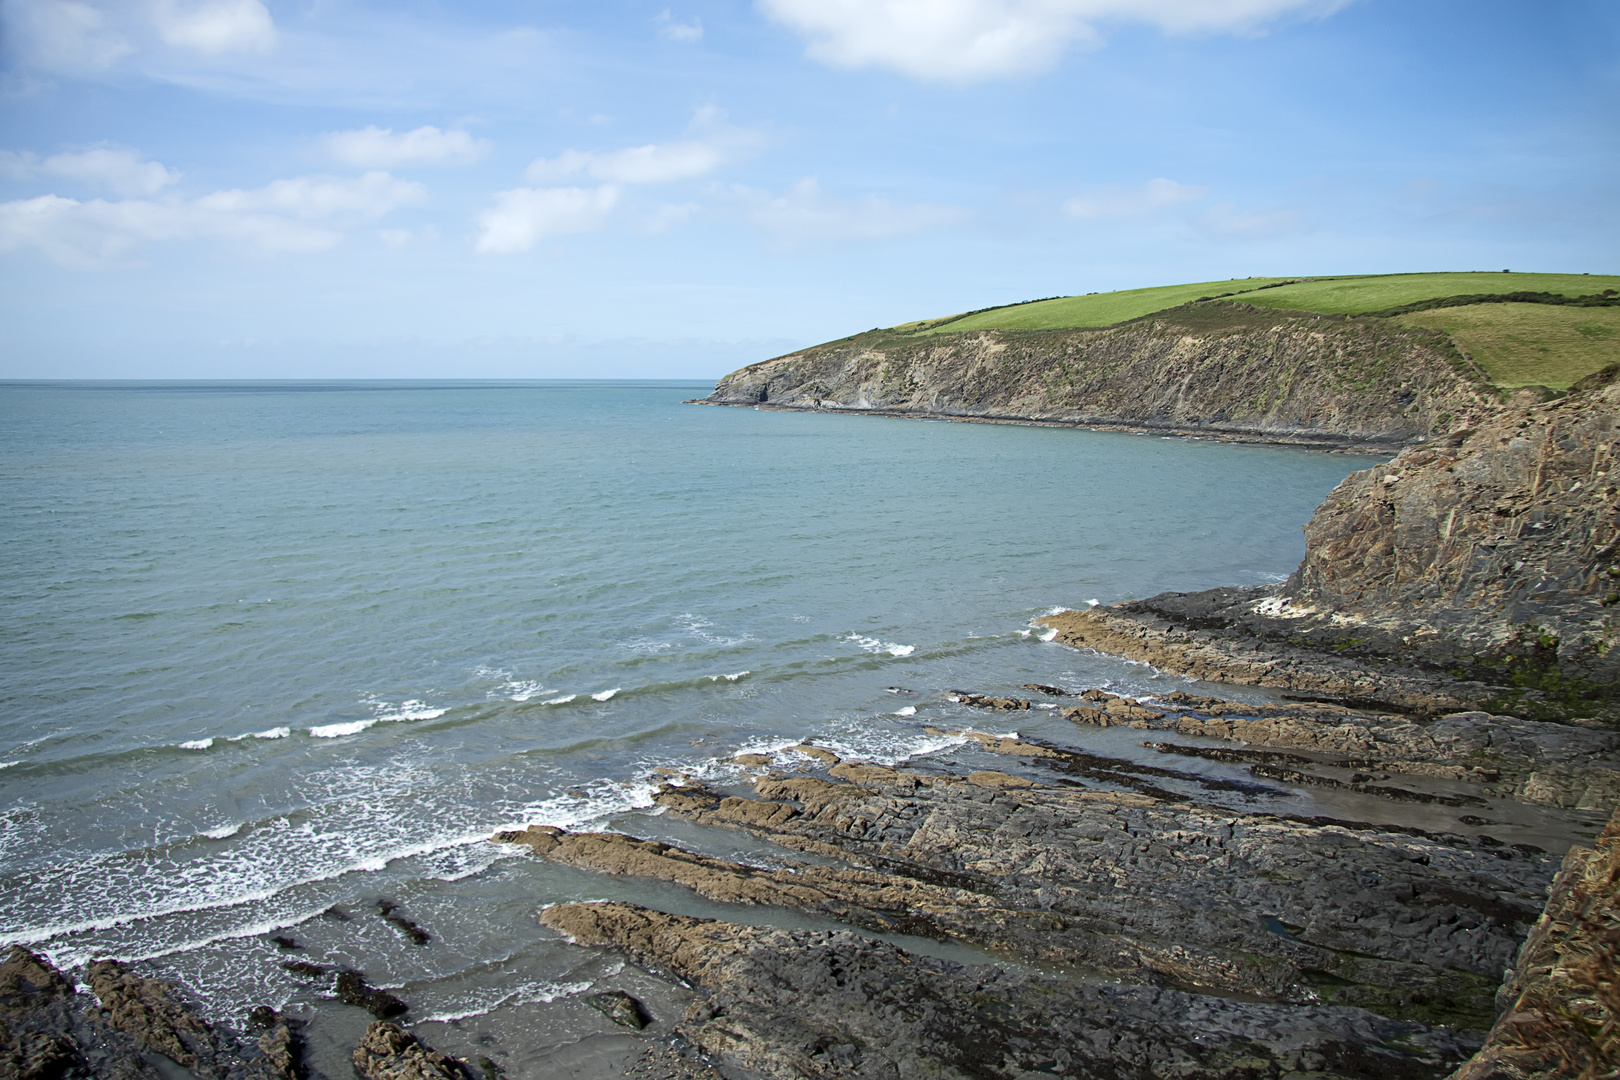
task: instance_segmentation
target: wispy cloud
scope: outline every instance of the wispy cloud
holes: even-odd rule
[[[1211,207],[1198,218],[1199,224],[1209,233],[1220,238],[1239,240],[1259,240],[1272,238],[1301,231],[1305,225],[1303,215],[1297,210],[1285,207],[1268,207],[1245,211],[1231,203],[1223,203]]]
[[[514,254],[530,251],[542,240],[558,236],[596,231],[602,228],[620,196],[620,190],[612,185],[593,188],[568,187],[550,188],[519,188],[497,193],[494,206],[479,216],[479,232],[474,245],[476,251],[487,254]]]
[[[538,158],[526,169],[525,178],[531,183],[552,183],[584,176],[604,182],[627,185],[668,183],[707,175],[761,140],[755,131],[730,126],[717,109],[701,109],[688,127],[688,139],[602,151],[566,150],[554,158]]]
[[[127,261],[145,243],[202,238],[220,239],[259,253],[318,251],[337,245],[348,226],[380,217],[397,208],[426,201],[426,190],[419,184],[400,180],[380,171],[353,178],[307,177],[278,180],[260,189],[219,191],[196,198],[81,200],[50,194],[0,204],[0,251],[33,248],[58,265],[93,270]]]
[[[654,19],[659,35],[666,40],[682,43],[694,43],[701,40],[704,33],[701,19],[695,16],[689,21],[683,21],[675,17],[667,7]]]
[[[464,130],[443,130],[429,124],[397,135],[389,128],[380,128],[372,125],[362,129],[328,133],[323,140],[329,154],[336,160],[356,167],[385,169],[414,164],[471,164],[482,158],[490,148],[489,141],[476,139]]]
[[[204,0],[200,3],[181,4],[175,0],[158,0],[152,7],[153,18],[163,41],[173,47],[188,49],[207,55],[235,52],[267,52],[275,47],[278,35],[270,13],[261,0]]]
[[[1109,186],[1066,200],[1062,210],[1070,217],[1081,220],[1114,219],[1141,217],[1169,207],[1201,199],[1209,193],[1207,188],[1179,183],[1165,178],[1155,178],[1138,187]]]
[[[809,56],[839,67],[885,66],[920,79],[965,82],[1019,76],[1051,67],[1068,47],[1101,44],[1098,23],[1128,21],[1148,24],[1173,33],[1253,31],[1284,16],[1324,16],[1344,6],[1350,0],[950,0],[932,3],[915,0],[759,0],[759,6],[770,16],[809,37]]]
[[[42,160],[28,152],[0,151],[0,172],[17,179],[48,177],[64,179],[89,187],[127,196],[153,195],[178,182],[183,174],[154,161],[144,160],[134,150],[102,147],[79,152],[69,152],[53,155]]]
[[[838,241],[882,240],[954,225],[967,216],[961,207],[941,204],[900,202],[874,195],[840,199],[823,191],[815,177],[802,179],[780,197],[740,186],[732,190],[748,220],[774,237],[781,246],[796,247]]]

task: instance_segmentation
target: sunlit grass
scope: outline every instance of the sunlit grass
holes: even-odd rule
[[[1443,330],[1462,346],[1498,385],[1508,387],[1539,385],[1561,390],[1607,365],[1620,362],[1620,308],[1588,308],[1508,303],[1436,309],[1399,317],[1401,324]]]

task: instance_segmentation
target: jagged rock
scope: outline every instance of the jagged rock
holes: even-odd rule
[[[640,1002],[632,996],[621,991],[607,991],[586,996],[583,1001],[616,1024],[639,1031],[646,1027],[649,1020]]]
[[[541,921],[582,945],[614,945],[639,962],[671,972],[710,993],[682,1020],[681,1033],[700,1051],[774,1080],[845,1076],[911,1078],[942,1077],[1014,1078],[1027,1071],[1076,1075],[1212,1077],[1267,1076],[1306,1071],[1399,1078],[1437,1077],[1467,1052],[1451,1035],[1352,1009],[1320,1006],[1305,1010],[1146,988],[1080,984],[1015,976],[994,968],[967,968],[846,932],[792,932],[669,915],[626,904],[563,904],[544,910]]]
[[[1454,1074],[1453,1080],[1547,1080],[1558,1078],[1611,1076],[1620,1068],[1620,816],[1618,812],[1593,848],[1572,847],[1552,887],[1546,908],[1522,946],[1516,965],[1497,996],[1504,1009],[1481,1051]]]
[[[213,1031],[208,1024],[176,998],[173,983],[137,976],[115,960],[97,960],[87,965],[85,978],[113,1026],[129,1035],[142,1046],[188,1068],[211,1062],[217,1049]]]
[[[399,913],[398,905],[388,899],[378,900],[379,915],[397,929],[414,945],[423,946],[430,942],[431,936],[421,927],[413,921]]]
[[[396,1024],[379,1021],[371,1024],[352,1055],[355,1072],[363,1080],[468,1080],[469,1075],[460,1062],[434,1050]]]
[[[1042,618],[1061,642],[1136,659],[1195,678],[1263,685],[1363,702],[1382,702],[1423,717],[1478,708],[1535,719],[1620,718],[1620,659],[1612,604],[1620,603],[1620,472],[1616,472],[1620,403],[1618,372],[1606,370],[1551,403],[1526,395],[1468,431],[1408,448],[1388,464],[1352,474],[1331,493],[1306,526],[1307,553],[1297,572],[1283,585],[1179,594]]]
[[[395,995],[369,985],[361,972],[351,969],[344,969],[338,973],[335,985],[336,994],[341,1002],[367,1010],[381,1020],[402,1014],[408,1010],[407,1004]]]

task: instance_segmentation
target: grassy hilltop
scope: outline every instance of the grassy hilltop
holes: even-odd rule
[[[983,330],[1032,331],[1111,326],[1198,301],[1220,301],[1288,311],[1386,317],[1403,326],[1427,328],[1448,334],[1500,387],[1543,386],[1560,390],[1606,365],[1620,362],[1620,276],[1491,272],[1466,272],[1302,278],[1245,278],[1044,299],[903,324],[892,329],[899,334],[925,336]],[[1532,293],[1531,302],[1467,301]],[[1556,301],[1595,297],[1591,306]]]

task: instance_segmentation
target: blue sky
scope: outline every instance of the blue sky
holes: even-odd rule
[[[0,0],[4,53],[0,92],[0,377],[185,378],[370,377],[715,377],[744,363],[869,327],[1036,297],[1238,276],[1472,269],[1620,272],[1620,6],[1609,0],[1525,4],[1469,0],[631,0],[375,4],[346,0]]]

